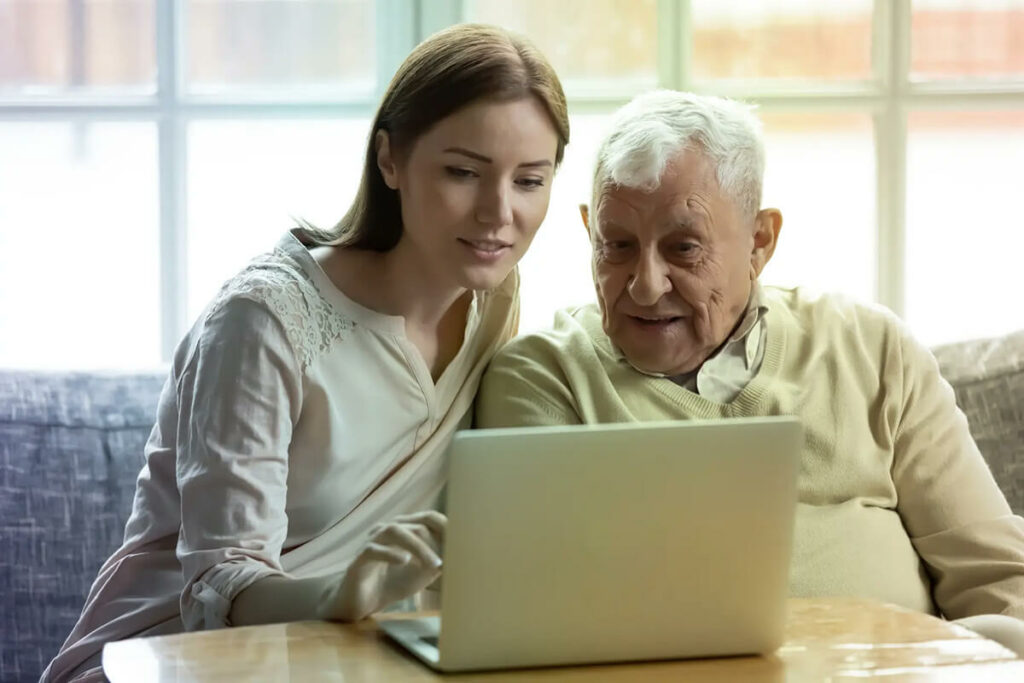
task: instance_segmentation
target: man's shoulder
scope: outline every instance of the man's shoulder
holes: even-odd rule
[[[580,418],[576,389],[588,386],[588,378],[603,375],[602,355],[593,337],[596,329],[603,336],[600,313],[595,304],[564,309],[556,314],[553,325],[547,328],[522,334],[505,345],[492,360],[482,380],[476,403],[476,422],[478,426],[490,427],[578,423]]]
[[[495,361],[499,362],[504,359],[530,360],[543,363],[549,362],[560,365],[570,360],[594,356],[601,347],[604,335],[602,327],[600,310],[595,303],[566,308],[556,312],[553,323],[550,327],[521,334],[513,339],[499,351]]]
[[[865,301],[845,293],[819,290],[807,286],[792,287],[764,286],[763,291],[768,303],[769,310],[787,318],[802,326],[810,326],[820,331],[834,325],[851,325],[886,328],[900,324],[899,318],[889,309],[881,304]]]

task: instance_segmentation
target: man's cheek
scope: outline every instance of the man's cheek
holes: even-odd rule
[[[708,304],[712,295],[712,291],[704,282],[697,278],[693,277],[676,278],[674,282],[674,288],[680,297],[685,302],[692,308],[696,308],[703,304]]]

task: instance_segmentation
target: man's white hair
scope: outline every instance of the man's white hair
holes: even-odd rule
[[[669,90],[656,90],[639,95],[615,113],[608,133],[599,148],[594,180],[591,208],[596,215],[601,194],[614,185],[651,192],[657,188],[667,165],[680,152],[687,149],[702,151],[714,166],[719,187],[733,200],[744,215],[753,217],[760,207],[765,158],[761,123],[754,113],[754,107],[730,99]]]

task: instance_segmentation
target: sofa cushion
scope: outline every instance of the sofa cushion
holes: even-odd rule
[[[1,371],[0,376],[0,528],[3,550],[0,554],[0,635],[4,644],[0,661],[0,681],[37,681],[45,665],[53,657],[77,620],[88,590],[102,562],[122,541],[124,525],[130,512],[136,478],[143,462],[143,449],[155,418],[157,401],[166,373],[90,375],[86,374],[15,372]]]
[[[35,681],[75,624],[90,585],[104,559],[120,545],[147,439],[155,417],[156,405],[166,372],[124,374],[46,373],[0,371],[0,576],[0,632],[4,645],[0,659],[0,681]],[[1024,514],[1024,331],[1001,338],[950,344],[933,349],[945,378],[951,383],[980,448],[1015,512]]]
[[[944,376],[954,388],[958,404],[967,416],[972,434],[1012,508],[1018,514],[1024,514],[1024,330],[1002,337],[943,345],[933,350]]]

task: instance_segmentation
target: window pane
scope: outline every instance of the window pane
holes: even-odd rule
[[[525,332],[551,327],[555,310],[596,301],[590,268],[591,258],[590,243],[580,217],[579,204],[589,204],[596,153],[610,115],[576,115],[571,117],[572,142],[567,148],[563,162],[557,173],[546,218],[529,250],[521,262],[521,308],[520,331]]]
[[[74,369],[156,366],[160,361],[160,324],[156,131],[151,123],[5,123],[0,127],[0,234],[0,366]]]
[[[1021,186],[1020,160],[1024,158],[1024,111],[1010,112],[917,112],[910,115],[908,129],[907,238],[906,313],[911,328],[928,344],[1001,334],[1024,327],[1024,306],[1019,305],[1017,281],[1024,244],[1024,219],[1019,209]]]
[[[90,87],[100,88],[153,86],[155,79],[155,29],[154,0],[0,0],[0,88],[32,91]]]
[[[863,300],[874,300],[876,273],[876,188],[875,161],[871,121],[868,115],[819,113],[783,114],[762,114],[765,127],[767,163],[762,206],[780,208],[783,214],[783,224],[777,249],[762,277],[763,283],[790,286],[806,286],[825,291],[841,291]]]
[[[657,82],[657,0],[563,0],[557,3],[546,0],[523,0],[515,3],[503,0],[465,0],[466,20],[497,24],[528,36],[546,56],[557,71],[567,93],[578,94],[611,89],[637,91],[655,86]]]
[[[373,0],[189,0],[186,6],[186,44],[188,89],[195,94],[227,90],[281,88],[334,92],[339,90],[360,95],[371,94],[375,85],[375,10]]]
[[[356,192],[361,173],[365,142],[370,126],[369,118],[337,121],[312,120],[292,121],[213,121],[192,123],[188,130],[188,316],[192,321],[216,293],[222,283],[243,267],[254,256],[269,250],[294,223],[291,217],[301,217],[321,227],[331,227],[343,216]]]
[[[811,2],[799,0],[774,0],[754,3],[747,0],[691,0],[691,14],[694,27],[692,73],[696,80],[733,79],[804,79],[823,80],[865,79],[871,77],[872,0],[832,0],[828,2]]]
[[[913,0],[911,74],[920,78],[951,79],[967,77],[978,78],[1017,77],[1024,76],[1024,0]]]

